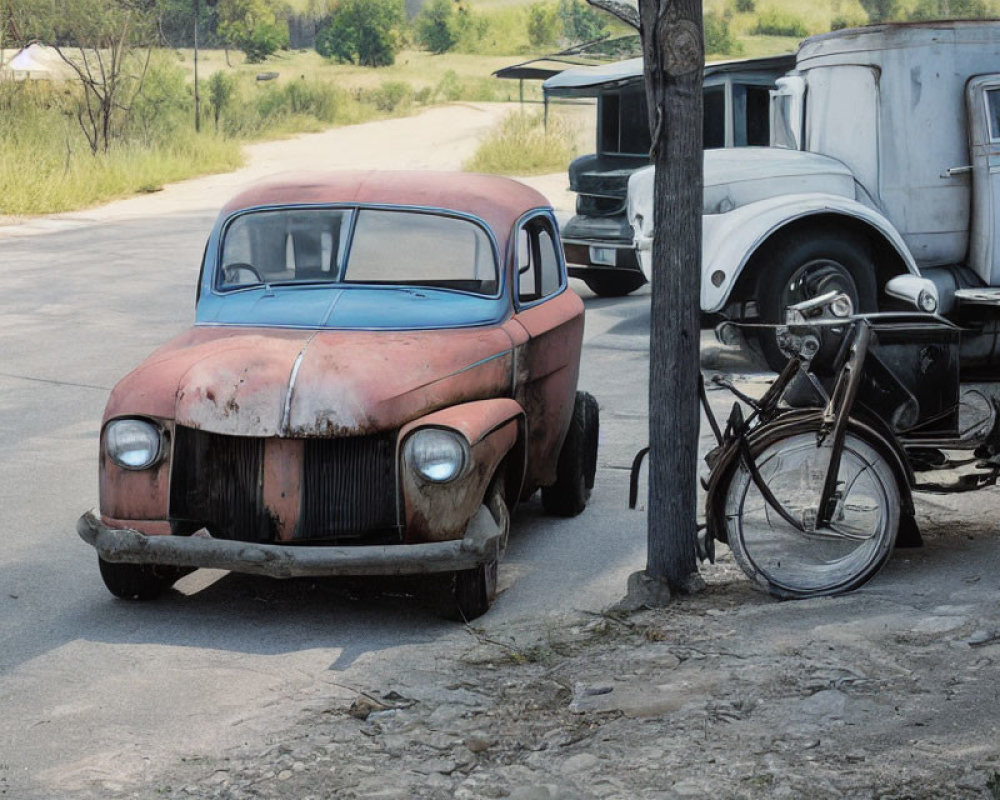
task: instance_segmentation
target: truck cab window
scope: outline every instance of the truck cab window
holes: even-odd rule
[[[718,86],[705,89],[704,94],[703,119],[703,141],[705,150],[725,147],[725,125],[726,120],[725,107],[725,86]]]
[[[986,92],[987,109],[990,141],[1000,141],[1000,89],[994,89]]]

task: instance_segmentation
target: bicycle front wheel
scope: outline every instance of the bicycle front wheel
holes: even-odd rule
[[[754,456],[760,476],[775,498],[805,530],[797,530],[767,502],[745,465],[740,462],[730,474],[729,485],[724,490],[724,517],[727,537],[736,562],[754,582],[780,598],[799,598],[837,594],[855,589],[876,574],[889,558],[899,526],[900,489],[891,465],[876,447],[851,431],[847,433],[838,474],[836,508],[829,524],[817,530],[815,519],[832,451],[828,442],[818,447],[815,431],[793,433],[783,432],[755,441]]]

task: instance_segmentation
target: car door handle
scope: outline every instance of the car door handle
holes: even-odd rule
[[[972,165],[964,165],[966,166],[953,167],[946,170],[940,177],[943,178],[947,178],[970,173],[974,170]]]

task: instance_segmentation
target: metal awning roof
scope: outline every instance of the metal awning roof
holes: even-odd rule
[[[602,89],[643,82],[643,58],[633,58],[608,64],[568,69],[546,80],[542,85],[546,96],[594,96]],[[777,72],[782,73],[795,67],[795,54],[784,54],[777,56],[719,61],[705,64],[705,78],[734,73]]]

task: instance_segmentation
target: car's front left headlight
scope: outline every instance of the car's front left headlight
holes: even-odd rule
[[[159,427],[152,423],[138,419],[120,419],[112,422],[107,426],[105,434],[105,446],[107,454],[115,464],[124,469],[135,470],[147,469],[158,461],[161,453],[161,433]]]
[[[427,428],[418,431],[408,438],[404,448],[404,457],[408,465],[427,481],[435,483],[444,483],[454,480],[462,474],[468,461],[468,446],[464,438],[455,432],[436,428]]]

